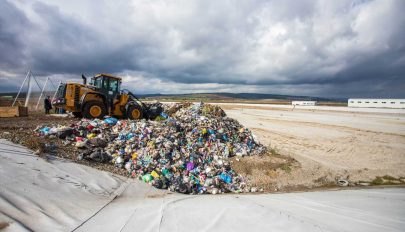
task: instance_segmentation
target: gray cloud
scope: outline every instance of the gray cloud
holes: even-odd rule
[[[165,92],[232,91],[345,97],[350,96],[404,97],[405,68],[405,4],[402,0],[348,1],[292,1],[279,0],[263,1],[215,2],[182,0],[170,2],[157,0],[111,1],[84,1],[74,0],[67,3],[51,1],[2,1],[0,6],[0,69],[0,79],[8,79],[0,90],[16,88],[24,75],[24,70],[31,68],[40,76],[52,75],[59,80],[84,73],[89,75],[101,72],[109,72],[127,77],[127,88],[138,89],[136,81],[142,80],[143,92]]]
[[[1,53],[0,58],[0,68],[4,70],[12,70],[20,66],[24,65],[24,61],[26,58],[25,51],[24,36],[26,36],[26,29],[30,24],[29,20],[26,18],[23,12],[17,9],[10,3],[6,1],[1,1],[0,4],[1,13],[0,16],[0,49]]]

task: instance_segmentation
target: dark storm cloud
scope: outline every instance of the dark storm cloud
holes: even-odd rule
[[[71,74],[90,73],[100,72],[100,70],[113,73],[121,71],[125,69],[132,69],[136,66],[132,64],[133,51],[135,51],[132,46],[121,46],[117,48],[110,48],[102,36],[99,35],[91,26],[87,25],[74,17],[63,15],[57,7],[52,7],[43,3],[38,2],[33,5],[33,9],[47,25],[41,32],[48,36],[43,37],[44,41],[41,41],[42,36],[35,42],[36,46],[31,49],[31,60],[33,68],[38,72],[50,74],[51,73],[67,73]]]
[[[73,0],[68,3],[49,1],[4,1],[0,2],[0,79],[7,79],[6,85],[16,87],[23,77],[26,69],[31,68],[39,76],[56,75],[60,78],[78,76],[82,73],[90,75],[101,72],[106,72],[133,76],[127,78],[127,83],[134,83],[130,88],[136,88],[134,80],[142,80],[151,92],[198,91],[249,91],[268,92],[280,90],[285,94],[313,94],[323,96],[347,96],[356,95],[405,97],[405,93],[399,88],[405,84],[405,15],[405,4],[402,0],[372,1],[350,0],[334,1],[241,1],[236,4],[226,1],[214,2],[181,0],[173,2],[140,0],[111,2],[102,0],[97,2]],[[3,84],[0,91],[5,89]]]
[[[22,65],[25,59],[25,53],[24,55],[25,45],[23,42],[24,36],[26,36],[26,28],[30,27],[30,22],[26,17],[24,13],[19,10],[13,5],[6,1],[0,1],[0,7],[1,11],[0,16],[0,69],[12,69],[17,68]]]

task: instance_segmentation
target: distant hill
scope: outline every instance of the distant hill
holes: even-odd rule
[[[10,97],[14,98],[17,94],[17,92],[8,92],[6,93],[0,93],[0,97]],[[40,95],[40,92],[34,91],[33,90],[31,97],[33,98],[37,97],[37,99]],[[53,96],[54,92],[49,91],[45,91],[43,94],[43,96]],[[27,93],[25,92],[21,92],[19,96],[19,98],[25,98]]]
[[[249,102],[256,101],[261,102],[265,101],[268,102],[274,100],[282,101],[303,100],[309,100],[323,102],[347,102],[347,98],[327,98],[323,97],[301,96],[286,95],[272,94],[250,93],[190,93],[188,94],[135,94],[140,98],[148,100],[175,101],[189,100],[190,101],[212,101],[227,102],[225,101],[233,102],[238,101],[245,102]],[[0,97],[2,96],[15,97],[17,93],[13,92],[11,93],[0,93]],[[32,98],[39,98],[39,92],[33,92]],[[43,96],[51,95],[52,96],[54,92],[45,92]],[[26,93],[20,93],[20,98],[25,98]]]
[[[223,101],[224,100],[235,100],[239,99],[244,100],[272,100],[270,99],[279,100],[287,100],[285,101],[300,100],[322,101],[331,102],[345,102],[348,100],[345,98],[330,98],[320,97],[302,96],[284,95],[272,94],[250,93],[194,93],[192,94],[155,94],[139,95],[139,97],[149,99],[155,99],[157,100],[162,99],[171,100],[169,99],[176,100],[185,100],[189,99],[194,100],[219,100]]]

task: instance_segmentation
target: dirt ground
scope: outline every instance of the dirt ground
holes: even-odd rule
[[[344,112],[334,111],[280,108],[246,105],[226,104],[220,106],[226,111],[227,115],[238,120],[239,122],[252,130],[262,143],[274,149],[280,154],[290,156],[299,162],[299,166],[286,167],[284,171],[266,173],[264,169],[249,170],[251,176],[262,176],[265,182],[280,190],[313,188],[315,187],[336,186],[337,180],[342,179],[349,181],[349,185],[361,185],[359,186],[386,184],[403,184],[405,180],[405,113]],[[239,162],[252,164],[263,162],[255,157],[250,157]]]

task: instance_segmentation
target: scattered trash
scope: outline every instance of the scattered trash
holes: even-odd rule
[[[148,104],[147,103],[148,107],[148,112],[147,117],[150,119],[154,119],[159,116],[160,116],[163,110],[163,105],[159,102],[156,102]]]
[[[136,177],[154,186],[154,187],[187,194],[200,194],[207,193],[216,194],[230,192],[257,192],[257,188],[251,187],[231,168],[229,158],[263,154],[267,152],[266,147],[258,143],[249,129],[242,126],[236,120],[227,117],[225,113],[220,107],[201,103],[196,104],[184,103],[169,104],[164,106],[163,113],[159,108],[163,105],[159,103],[155,106],[156,112],[160,111],[154,120],[120,120],[110,117],[103,119],[83,119],[77,123],[67,127],[58,126],[37,128],[36,131],[39,136],[56,136],[67,141],[82,151],[77,158],[90,160],[96,162],[110,162],[118,168],[125,168],[132,177]]]
[[[338,185],[342,187],[345,187],[349,185],[349,182],[348,181],[343,179],[339,179],[337,182]]]
[[[359,183],[358,181],[358,185],[363,186],[369,186],[372,184],[369,182],[364,182],[360,181]]]
[[[60,130],[56,133],[58,138],[63,139],[64,139],[68,136],[72,135],[73,133],[73,129],[71,128],[66,128],[61,130]]]
[[[54,155],[57,148],[57,145],[53,143],[42,143],[40,148],[40,152],[45,153],[52,155]]]

